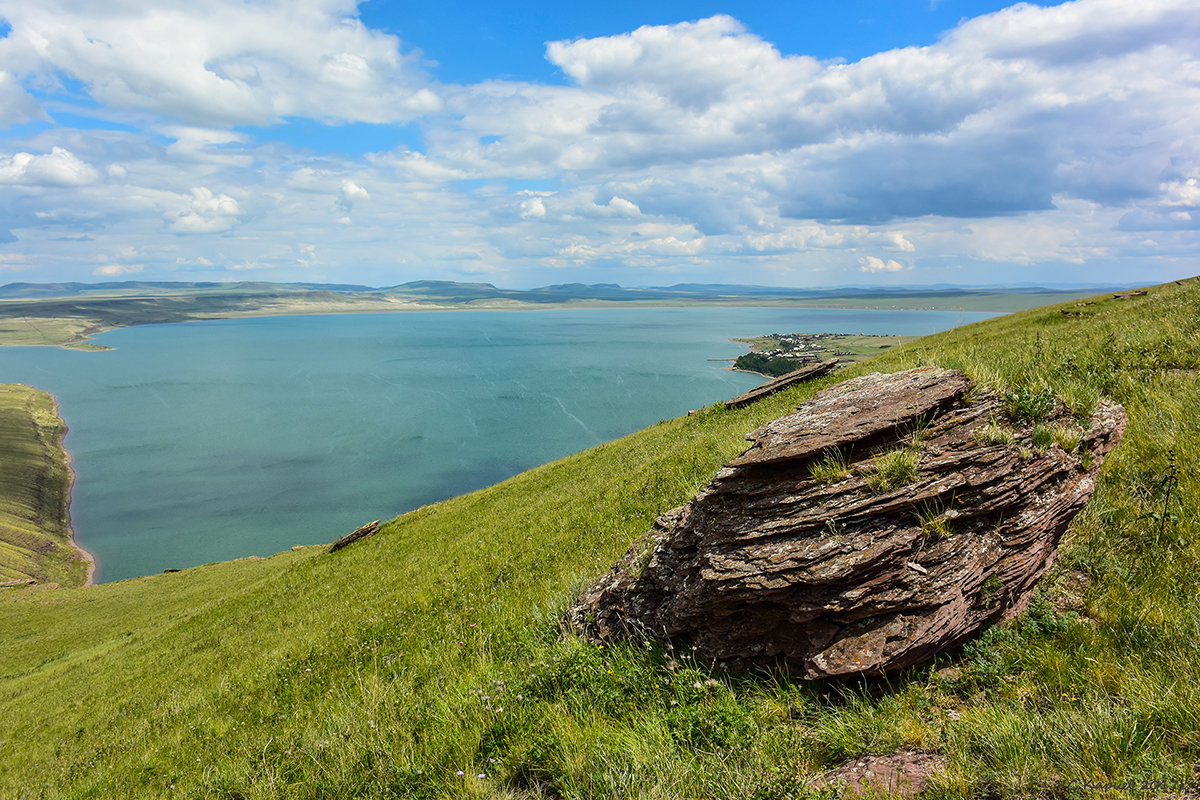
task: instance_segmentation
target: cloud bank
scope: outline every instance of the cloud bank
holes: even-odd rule
[[[621,35],[548,43],[546,56],[564,76],[565,86],[503,81],[454,86],[435,82],[414,44],[366,27],[349,0],[250,3],[222,0],[202,11],[182,6],[0,0],[0,14],[12,28],[0,44],[0,109],[33,129],[0,140],[0,204],[13,235],[0,249],[21,252],[54,280],[135,263],[146,275],[219,278],[226,268],[290,279],[393,283],[416,278],[489,275],[506,285],[608,280],[634,285],[698,280],[802,285],[871,282],[1154,281],[1193,273],[1200,244],[1200,11],[1191,0],[1078,0],[1047,8],[1025,4],[964,22],[931,45],[887,51],[847,64],[784,53],[728,15],[639,29]],[[270,136],[300,118],[328,125],[418,125],[422,143],[356,157],[305,149]],[[102,120],[96,129],[35,123],[66,113]]]

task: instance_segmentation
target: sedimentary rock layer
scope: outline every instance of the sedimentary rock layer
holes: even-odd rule
[[[694,648],[698,657],[742,665],[788,662],[807,678],[881,672],[921,662],[977,633],[980,628],[1022,608],[1053,559],[1065,527],[1090,497],[1103,456],[1119,441],[1126,421],[1122,407],[1105,401],[1082,427],[1060,404],[1040,423],[1010,418],[1000,398],[972,391],[970,381],[960,371],[920,368],[890,375],[872,374],[826,389],[793,413],[750,433],[751,448],[728,464],[688,505],[668,511],[570,610],[567,621],[582,634],[599,641],[648,636]]]

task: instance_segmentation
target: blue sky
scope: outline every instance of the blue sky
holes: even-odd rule
[[[0,1],[0,282],[122,279],[330,281],[390,285],[413,279],[484,280],[512,288],[576,281],[648,285],[695,282],[791,285],[1155,282],[1200,273],[1200,11],[1191,0],[1087,0],[1041,5],[955,0],[848,0],[838,3],[615,2],[600,4],[320,0],[183,2]]]

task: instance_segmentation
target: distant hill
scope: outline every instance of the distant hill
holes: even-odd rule
[[[1101,287],[1065,290],[1035,287],[849,288],[810,289],[716,284],[681,284],[665,287],[624,287],[609,283],[566,283],[530,289],[508,289],[485,283],[422,280],[381,288],[347,284],[232,282],[123,281],[92,283],[11,283],[0,287],[0,345],[64,345],[89,348],[88,337],[103,331],[135,325],[253,316],[331,313],[382,313],[419,310],[500,309],[512,310],[557,307],[603,307],[634,303],[643,306],[746,305],[1009,312],[1099,294]]]
[[[98,297],[227,293],[234,294],[278,294],[314,291],[416,296],[459,302],[487,299],[521,300],[528,302],[561,302],[565,300],[659,300],[845,298],[928,296],[952,297],[1065,294],[1090,295],[1119,287],[1089,286],[1067,288],[938,286],[932,287],[849,287],[815,288],[778,287],[752,285],[683,283],[662,287],[625,287],[611,283],[564,283],[529,289],[507,289],[483,282],[462,282],[435,280],[418,280],[387,287],[371,287],[363,285],[283,282],[206,282],[142,281],[37,283],[19,282],[0,286],[0,299],[44,299],[88,296]]]

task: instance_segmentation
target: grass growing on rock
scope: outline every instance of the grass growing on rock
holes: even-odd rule
[[[877,493],[889,492],[915,480],[919,471],[920,463],[920,455],[919,451],[905,447],[891,450],[877,457],[866,478],[867,485]]]
[[[836,377],[931,364],[965,369],[990,390],[1031,397],[1028,419],[1034,420],[1047,390],[1084,416],[1106,395],[1124,403],[1131,417],[1124,441],[1107,459],[1092,502],[1069,529],[1058,565],[1030,610],[1010,626],[993,628],[961,653],[884,678],[809,685],[776,671],[734,674],[655,645],[599,648],[563,634],[558,621],[567,604],[664,511],[685,501],[746,445],[742,436],[835,380],[792,389],[736,412],[717,405],[525,473],[496,486],[418,510],[387,523],[380,534],[330,556],[318,547],[86,589],[0,590],[0,796],[178,798],[584,797],[803,797],[805,777],[858,756],[907,748],[940,750],[951,766],[931,790],[934,797],[1088,796],[1070,781],[1188,781],[1200,754],[1200,524],[1200,390],[1200,283],[1162,286],[1130,300],[1098,299],[1088,317],[1066,317],[1055,307],[1024,312],[918,340]],[[1062,601],[1070,577],[1080,576],[1069,611]],[[1173,487],[1164,491],[1172,447],[1177,466]]]
[[[811,477],[820,483],[831,484],[837,483],[850,477],[851,471],[847,456],[836,448],[831,448],[818,459],[814,460],[809,468]]]

